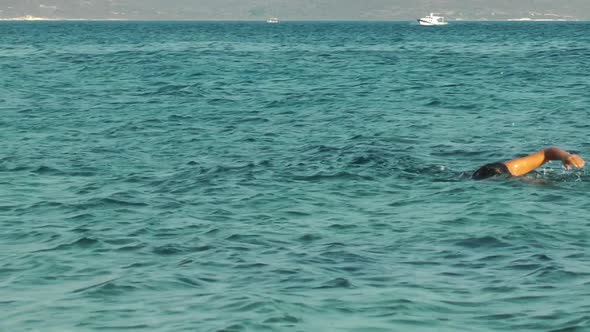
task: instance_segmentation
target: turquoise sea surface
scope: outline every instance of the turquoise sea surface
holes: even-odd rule
[[[469,175],[482,164],[510,159],[554,145],[590,159],[590,23],[492,22],[452,23],[445,27],[422,27],[410,22],[285,22],[278,24],[247,22],[0,22],[0,331],[590,331],[590,177],[588,169],[566,171],[555,161],[522,178],[473,181]]]

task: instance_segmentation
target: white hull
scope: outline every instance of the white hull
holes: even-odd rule
[[[420,19],[418,19],[418,23],[421,25],[426,26],[434,26],[445,25],[449,24],[447,22],[439,23],[435,23],[424,21]]]

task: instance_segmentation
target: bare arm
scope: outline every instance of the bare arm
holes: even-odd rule
[[[583,167],[585,163],[583,159],[578,155],[570,154],[563,150],[555,147],[551,147],[537,152],[528,156],[504,162],[510,172],[514,176],[520,176],[526,174],[551,160],[561,160],[566,169],[571,169],[572,167],[579,168]]]

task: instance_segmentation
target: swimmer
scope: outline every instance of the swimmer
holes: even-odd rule
[[[579,155],[571,154],[559,148],[552,147],[537,152],[528,156],[508,161],[488,164],[483,166],[473,173],[472,178],[478,180],[500,175],[517,176],[521,176],[526,174],[541,166],[551,160],[561,160],[566,169],[577,168],[584,168],[585,162]]]

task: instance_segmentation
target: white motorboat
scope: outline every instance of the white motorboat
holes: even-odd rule
[[[446,25],[448,24],[446,20],[443,16],[438,16],[433,13],[429,13],[431,14],[427,16],[422,18],[417,19],[417,20],[420,25],[429,26]]]
[[[273,18],[269,18],[266,22],[268,23],[275,24],[279,23],[279,19],[275,17],[271,17]]]

